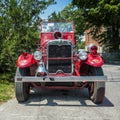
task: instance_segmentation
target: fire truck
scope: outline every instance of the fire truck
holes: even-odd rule
[[[30,89],[34,87],[38,89],[47,89],[45,90],[54,89],[60,89],[64,90],[75,89],[81,89],[85,88],[88,89],[89,94],[90,98],[94,103],[98,104],[102,103],[105,95],[105,82],[107,78],[104,74],[102,68],[103,63],[104,65],[104,61],[103,59],[97,52],[97,46],[93,44],[90,44],[87,51],[76,51],[76,43],[74,29],[74,25],[72,21],[68,22],[55,22],[43,21],[40,26],[40,40],[39,45],[40,46],[35,49],[34,53],[23,52],[18,58],[16,63],[17,67],[15,78],[15,90],[16,98],[18,102],[22,102],[26,101],[29,97],[30,93]]]

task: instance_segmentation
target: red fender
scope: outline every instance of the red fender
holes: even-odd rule
[[[80,76],[80,71],[79,73],[80,67],[80,62],[82,61],[79,60],[74,63],[75,65],[75,70],[74,68],[75,74],[76,76]]]
[[[16,65],[21,68],[25,68],[37,63],[37,62],[34,58],[32,54],[29,54],[25,52],[19,56],[17,61]]]
[[[99,54],[94,55],[92,54],[88,54],[88,59],[86,60],[86,64],[91,65],[89,66],[100,67],[104,64],[104,61],[101,56],[97,55]]]

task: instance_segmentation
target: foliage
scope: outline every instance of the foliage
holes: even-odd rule
[[[65,7],[62,11],[57,13],[55,12],[52,13],[51,16],[48,17],[49,20],[56,21],[61,21],[59,20],[64,21],[62,20],[70,21],[74,21],[75,29],[76,36],[81,35],[83,34],[86,28],[86,26],[83,15],[82,16],[83,12],[75,8],[77,7],[74,6],[70,3],[69,5]]]
[[[85,46],[83,41],[82,43],[80,40],[77,39],[79,39],[81,35],[83,35],[86,28],[86,24],[84,19],[83,12],[82,10],[76,9],[76,7],[71,4],[73,3],[71,3],[65,7],[62,11],[57,13],[55,12],[52,13],[48,18],[49,20],[56,21],[64,21],[62,20],[69,21],[74,21],[75,33],[76,38],[77,42],[77,46],[82,49],[83,48],[84,50]]]
[[[85,42],[83,41],[79,42],[77,42],[77,45],[78,49],[85,49]]]
[[[12,98],[14,98],[15,94],[14,96],[14,84],[7,81],[0,81],[0,104],[2,104],[2,103],[7,101]]]
[[[24,51],[31,52],[39,42],[38,27],[41,20],[40,16],[40,12],[41,14],[45,8],[46,9],[49,5],[54,4],[54,0],[40,0],[36,1],[30,0],[4,0],[0,0],[0,44],[0,68],[1,68],[0,72],[5,74],[6,73],[15,73],[15,65],[18,55]]]
[[[95,38],[103,37],[102,41],[98,41],[104,43],[110,48],[115,51],[117,51],[119,50],[120,42],[120,4],[119,0],[73,0],[72,3],[77,6],[77,10],[78,8],[81,12],[81,10],[85,13],[83,14],[86,22],[89,28],[92,28],[92,32]],[[97,34],[101,28],[102,25],[105,29],[105,30],[102,34],[98,36]]]

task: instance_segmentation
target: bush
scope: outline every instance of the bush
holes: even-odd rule
[[[0,80],[0,104],[2,104],[4,102],[8,101],[10,99],[14,98],[15,94],[14,93],[14,84],[13,83],[6,80],[2,81],[4,80]]]

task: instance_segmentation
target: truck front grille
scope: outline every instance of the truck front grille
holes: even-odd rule
[[[61,71],[65,73],[71,73],[72,71],[72,58],[71,60],[72,56],[72,52],[71,48],[72,49],[71,45],[59,45],[61,46],[57,45],[49,45],[48,48],[48,69],[49,73],[56,73],[57,71]]]

